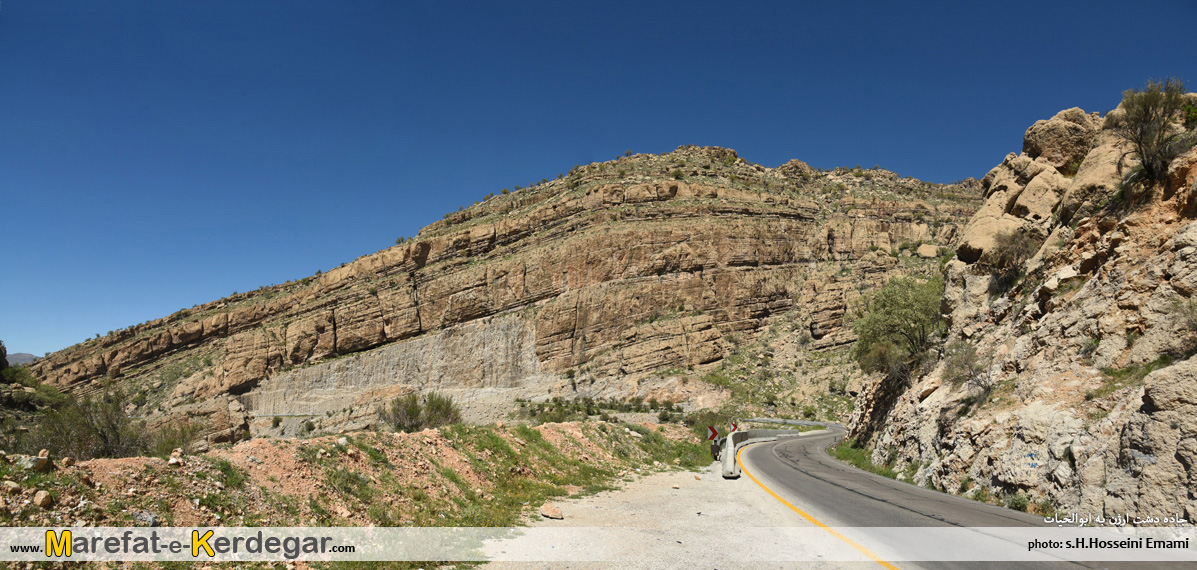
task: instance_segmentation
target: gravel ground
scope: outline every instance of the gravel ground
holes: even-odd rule
[[[716,463],[699,472],[677,471],[653,473],[627,483],[623,489],[577,499],[566,499],[551,504],[563,513],[564,520],[541,519],[530,524],[535,531],[551,527],[561,530],[560,540],[549,545],[544,535],[506,540],[490,545],[487,551],[525,560],[558,560],[535,562],[493,562],[483,566],[491,570],[557,568],[585,569],[599,568],[878,568],[874,563],[848,563],[819,561],[854,558],[859,555],[825,532],[809,530],[815,528],[746,477],[735,480],[723,480]],[[815,540],[795,541],[784,534],[801,529],[802,536]],[[736,539],[749,531],[758,538],[747,543]]]

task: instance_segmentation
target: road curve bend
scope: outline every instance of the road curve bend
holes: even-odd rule
[[[855,468],[829,455],[826,449],[846,434],[842,427],[833,425],[825,431],[776,441],[750,445],[740,450],[739,457],[746,475],[771,494],[804,517],[836,534],[835,528],[858,527],[1050,527],[1040,517],[959,497],[887,478]],[[1164,568],[1193,567],[1166,563],[1086,562],[890,562],[876,559],[883,567],[918,568],[1070,568]],[[857,548],[869,549],[870,540],[858,540]]]

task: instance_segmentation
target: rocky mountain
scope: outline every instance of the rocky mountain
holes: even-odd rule
[[[851,422],[855,434],[874,443],[874,460],[912,467],[914,483],[977,496],[1026,495],[1041,513],[1059,509],[1090,515],[1180,516],[1197,520],[1197,361],[1192,360],[1197,344],[1197,147],[1171,161],[1167,182],[1145,187],[1121,184],[1135,162],[1128,146],[1113,132],[1111,118],[1123,112],[1121,108],[1103,116],[1073,108],[1028,128],[1021,154],[1010,154],[982,179],[985,201],[963,230],[955,259],[946,264],[942,308],[948,323],[948,341],[970,346],[979,374],[960,375],[960,362],[941,361],[929,374],[914,378],[900,393],[886,393],[881,382],[868,382]],[[999,263],[1012,236],[1031,244],[1029,260],[1010,270]]]
[[[23,366],[31,363],[37,358],[35,355],[28,353],[9,353],[7,357],[8,364],[14,366]]]
[[[406,391],[436,389],[456,397],[467,420],[490,421],[512,412],[516,399],[653,398],[692,408],[717,404],[736,383],[700,381],[725,370],[758,370],[773,353],[740,354],[765,334],[784,336],[785,371],[759,373],[760,385],[774,390],[785,380],[787,406],[802,407],[802,398],[828,390],[845,372],[839,357],[854,338],[843,319],[848,302],[892,275],[937,270],[980,201],[980,186],[974,179],[955,185],[930,184],[879,169],[843,168],[823,173],[795,160],[772,169],[748,162],[727,148],[685,146],[665,155],[634,155],[574,168],[555,179],[491,196],[422,229],[418,236],[312,277],[214,301],[70,347],[31,364],[41,380],[84,395],[115,383],[130,396],[127,411],[156,425],[185,419],[205,425],[212,443],[254,435],[295,434],[301,425],[327,431],[365,427],[377,421],[376,404]]]

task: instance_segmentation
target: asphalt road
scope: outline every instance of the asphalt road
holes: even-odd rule
[[[844,434],[843,428],[835,427],[823,433],[753,445],[743,449],[740,455],[743,467],[769,489],[818,521],[830,527],[1005,527],[1047,526],[1041,517],[966,499],[890,479],[854,468],[830,456],[825,449]],[[1005,568],[1020,567],[1041,569],[1118,568],[1193,568],[1194,564],[1080,562],[1055,562],[893,562],[898,568]],[[867,537],[859,541],[868,549],[870,542],[884,541],[884,537]]]

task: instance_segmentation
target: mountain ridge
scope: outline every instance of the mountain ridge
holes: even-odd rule
[[[574,168],[563,177],[511,193],[494,195],[422,229],[418,236],[312,277],[210,302],[55,353],[34,365],[35,375],[57,386],[86,395],[115,380],[134,396],[131,412],[161,423],[191,418],[215,426],[209,440],[224,441],[263,432],[260,414],[300,413],[322,418],[326,430],[369,425],[374,403],[402,391],[457,384],[467,400],[478,387],[494,392],[466,416],[479,421],[506,414],[500,402],[517,397],[638,397],[661,389],[661,398],[698,402],[715,397],[697,384],[653,374],[670,368],[699,374],[714,367],[729,350],[728,335],[758,332],[770,319],[800,306],[811,306],[808,326],[815,348],[839,348],[851,342],[851,332],[842,326],[846,305],[864,286],[895,272],[910,272],[934,260],[916,255],[917,244],[930,243],[932,259],[951,244],[978,198],[979,183],[937,186],[878,169],[840,169],[822,173],[795,159],[774,169],[752,164],[726,148],[685,146],[667,155],[636,155]],[[316,394],[313,387],[354,377],[372,380],[335,394]],[[299,393],[308,404],[300,411],[287,408]],[[363,352],[392,345],[386,357]]]

